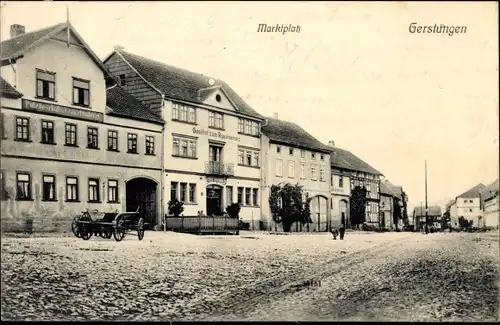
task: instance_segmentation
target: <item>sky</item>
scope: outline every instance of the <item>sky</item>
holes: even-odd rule
[[[26,26],[27,32],[65,21],[67,4],[71,23],[99,57],[103,60],[119,44],[127,51],[169,64],[225,80],[254,108],[266,117],[278,113],[279,118],[297,123],[322,142],[335,141],[335,145],[352,152],[378,170],[391,182],[404,187],[412,206],[424,201],[424,161],[427,160],[428,182],[428,201],[432,203],[450,199],[481,182],[489,184],[499,177],[498,4],[494,2],[420,2],[184,2],[9,2],[1,3],[0,39],[9,39],[9,25],[16,23]],[[441,24],[467,26],[467,33],[453,35],[409,33],[409,25],[414,22],[423,25]],[[300,33],[258,33],[260,23],[300,25]]]

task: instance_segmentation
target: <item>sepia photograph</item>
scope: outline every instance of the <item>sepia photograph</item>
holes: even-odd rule
[[[500,319],[499,194],[499,2],[339,1],[0,1],[0,155],[1,321],[281,321],[496,322]]]

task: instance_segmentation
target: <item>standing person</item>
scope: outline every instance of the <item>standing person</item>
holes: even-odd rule
[[[345,232],[345,217],[344,213],[342,213],[341,222],[339,229],[340,236],[340,240],[343,240]]]

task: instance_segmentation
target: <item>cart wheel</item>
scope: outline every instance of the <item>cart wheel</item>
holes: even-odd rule
[[[89,240],[92,236],[92,230],[86,225],[82,225],[80,229],[80,234],[82,239],[85,240]]]
[[[141,240],[144,238],[144,232],[145,234],[144,225],[144,219],[142,218],[140,218],[138,222],[137,227],[138,239]]]
[[[125,221],[121,216],[116,222],[115,229],[114,227],[113,235],[116,241],[120,241],[124,238],[126,229],[125,226]]]
[[[102,226],[99,233],[101,237],[107,239],[111,238],[112,234],[112,229],[108,227]]]
[[[81,216],[75,216],[72,222],[71,226],[73,234],[78,238],[82,237],[81,236],[80,230],[80,226],[78,224],[79,219],[80,221]]]

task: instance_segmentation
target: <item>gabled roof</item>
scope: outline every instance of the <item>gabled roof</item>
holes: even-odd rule
[[[493,182],[485,187],[481,192],[481,195],[483,202],[492,198],[499,195],[499,179],[498,179]]]
[[[446,209],[448,210],[454,203],[455,205],[456,200],[454,199],[452,200],[450,200],[446,205]]]
[[[340,168],[349,170],[354,171],[358,171],[372,174],[382,176],[380,175],[384,175],[355,155],[349,151],[336,147],[329,147],[332,151],[330,161],[332,167]]]
[[[293,147],[309,150],[313,150],[326,153],[330,152],[329,148],[322,143],[298,125],[295,123],[273,118],[266,118],[266,122],[261,127],[262,133],[268,137],[271,142],[287,145]]]
[[[0,97],[3,97],[17,99],[22,97],[24,95],[19,92],[5,80],[0,76]]]
[[[204,104],[199,95],[199,91],[214,86],[220,86],[231,102],[234,103],[236,110],[241,114],[260,119],[264,118],[246,103],[227,83],[219,79],[211,78],[200,73],[196,73],[137,55],[125,51],[120,49],[115,49],[113,53],[106,58],[105,62],[115,53],[121,56],[129,65],[135,69],[142,78],[158,91],[167,97],[173,99],[177,99],[200,104]],[[211,85],[208,83],[211,79],[215,83]]]
[[[482,183],[481,183],[477,185],[458,196],[456,197],[461,198],[479,198],[480,196],[481,191],[487,186]]]
[[[15,60],[23,56],[27,52],[33,49],[47,40],[68,28],[74,36],[83,46],[83,48],[96,64],[100,67],[107,77],[111,77],[109,73],[102,62],[73,27],[69,22],[65,22],[59,24],[19,35],[15,37],[1,42],[0,45],[0,61]]]
[[[380,193],[384,195],[391,196],[397,199],[401,200],[402,198],[402,188],[401,186],[397,186],[391,183],[387,180],[385,180],[380,182]]]
[[[112,115],[150,122],[164,124],[164,121],[161,119],[132,95],[118,85],[112,87],[107,89],[106,94],[106,105],[109,109],[107,112],[108,115]]]
[[[441,216],[441,207],[437,205],[431,205],[433,206],[428,206],[428,216]],[[414,216],[418,217],[419,216],[425,216],[425,207],[422,207],[418,206],[414,208]]]

